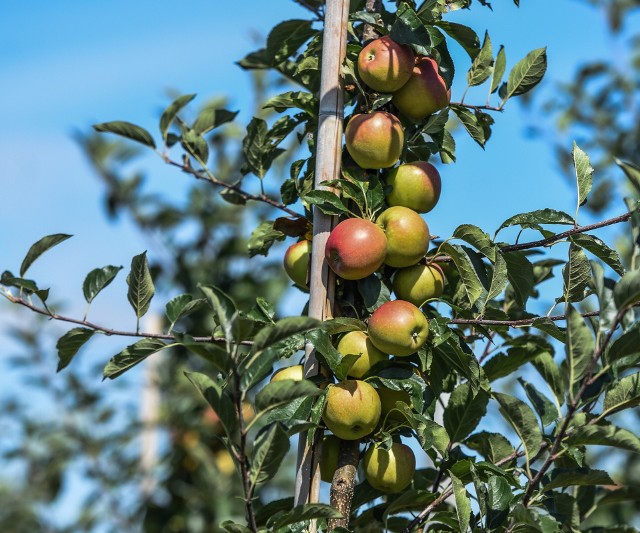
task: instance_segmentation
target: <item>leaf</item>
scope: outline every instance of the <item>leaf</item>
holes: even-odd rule
[[[577,182],[578,198],[578,207],[584,204],[587,198],[588,194],[592,188],[592,177],[594,170],[590,163],[588,155],[578,147],[574,140],[572,155],[575,170]]]
[[[482,390],[480,390],[475,394],[468,383],[463,383],[454,389],[445,408],[443,420],[445,428],[452,442],[460,442],[470,434],[477,426],[485,414],[489,400],[489,394]]]
[[[564,291],[563,299],[569,302],[577,302],[582,301],[585,297],[587,289],[591,280],[591,267],[584,251],[572,243],[569,248],[569,259],[563,269]]]
[[[566,311],[567,329],[567,338],[565,347],[566,361],[566,365],[568,373],[568,382],[570,392],[576,384],[580,382],[585,375],[593,355],[595,347],[595,342],[592,333],[580,313],[572,306],[568,303]]]
[[[630,182],[636,190],[636,191],[640,192],[640,167],[628,161],[623,161],[617,158],[613,159],[617,165],[621,168]]]
[[[496,248],[489,235],[476,226],[469,224],[464,224],[457,227],[454,231],[452,237],[463,240],[475,248],[493,262],[496,256]]]
[[[484,148],[487,138],[484,129],[478,120],[477,115],[462,105],[451,104],[450,107],[460,120],[466,130],[474,141],[482,147]]]
[[[22,262],[20,269],[20,277],[23,277],[33,262],[41,255],[48,250],[71,237],[73,235],[61,234],[54,234],[43,237],[31,246]]]
[[[524,307],[528,299],[533,293],[535,280],[533,266],[524,253],[519,251],[513,251],[502,255],[506,262],[508,279],[514,290],[517,303]]]
[[[547,427],[558,419],[559,413],[556,405],[543,394],[535,387],[522,378],[518,377],[518,381],[523,388],[529,400],[540,417],[542,423],[542,427]]]
[[[199,392],[218,416],[228,437],[232,439],[236,438],[238,431],[238,419],[236,410],[230,395],[217,383],[209,377],[204,374],[196,372],[183,372],[187,378]]]
[[[207,301],[203,299],[198,299],[194,300],[192,294],[181,294],[171,299],[165,306],[165,313],[170,323],[169,331],[171,331],[177,320],[192,313],[201,307]]]
[[[419,54],[428,55],[432,46],[431,35],[421,20],[413,9],[407,3],[403,2],[398,6],[395,19],[389,35],[396,43],[413,45],[413,47]]]
[[[576,428],[566,440],[567,444],[578,446],[589,445],[598,445],[614,447],[640,453],[640,440],[636,435],[629,431],[609,423],[601,423],[597,424],[591,424]]]
[[[620,260],[619,254],[608,246],[600,239],[594,236],[586,234],[576,234],[569,237],[572,243],[588,251],[600,259],[614,270],[618,274],[622,276],[625,270]]]
[[[268,36],[266,45],[266,53],[272,67],[292,56],[300,47],[303,44],[318,32],[312,28],[312,21],[294,19],[279,23],[272,29]]]
[[[133,257],[131,264],[131,270],[126,280],[128,285],[128,300],[135,312],[138,319],[145,315],[149,308],[150,304],[155,292],[155,288],[151,276],[145,250],[142,254]]]
[[[99,132],[106,132],[115,134],[129,139],[150,147],[155,149],[157,145],[148,131],[141,127],[125,121],[113,121],[94,125],[93,128]]]
[[[513,496],[512,490],[509,484],[505,478],[500,476],[490,476],[488,480],[488,505],[490,509],[497,511],[504,511],[508,510]]]
[[[251,530],[247,527],[241,524],[236,523],[230,520],[226,520],[220,524],[222,528],[230,533],[251,533]]]
[[[619,380],[606,392],[603,407],[602,417],[607,416],[622,410],[640,405],[640,373],[635,373]],[[640,344],[636,349],[640,351]]]
[[[553,224],[574,225],[574,220],[571,216],[564,212],[546,208],[547,209],[537,210],[525,213],[515,215],[509,218],[502,223],[496,232],[496,235],[503,229],[510,226],[519,225],[524,229],[529,228],[536,229],[540,229],[542,224]]]
[[[196,94],[186,94],[178,97],[165,109],[160,119],[159,128],[162,136],[166,141],[168,130],[179,111],[195,98]]]
[[[197,135],[201,136],[218,127],[226,123],[233,121],[240,111],[231,111],[223,109],[208,107],[201,112],[192,126],[192,131]]]
[[[252,486],[269,480],[277,473],[280,466],[290,447],[289,438],[287,434],[280,424],[276,422],[264,429],[257,437],[251,455],[249,477]]]
[[[333,345],[329,336],[324,330],[314,330],[308,334],[307,339],[322,357],[329,368],[336,376],[338,380],[343,380],[347,379],[347,373],[349,369],[341,365],[343,359],[341,355]]]
[[[124,267],[120,266],[119,267],[109,265],[104,267],[92,270],[86,277],[83,284],[83,293],[87,303],[91,303],[99,293],[113,281],[118,273]]]
[[[523,365],[532,361],[542,353],[549,352],[553,349],[548,344],[538,337],[530,336],[523,336],[514,340],[515,345],[508,348],[506,355],[501,353],[495,355],[484,364],[483,368],[487,378],[491,381],[505,377],[511,374]]]
[[[440,20],[435,22],[435,25],[445,31],[448,35],[459,43],[467,53],[472,60],[478,55],[480,48],[480,41],[478,36],[474,30],[467,26],[449,21]]]
[[[182,133],[181,142],[182,147],[191,155],[197,159],[202,165],[206,165],[209,158],[209,147],[207,141],[194,130],[185,128]]]
[[[615,483],[610,477],[607,472],[600,470],[594,470],[587,468],[583,468],[572,470],[561,469],[557,468],[551,474],[551,481],[542,488],[543,492],[547,492],[556,488],[575,486],[596,485],[615,485]]]
[[[58,340],[56,347],[58,351],[58,361],[57,373],[66,368],[82,346],[96,333],[96,330],[81,327],[77,327],[70,330]]]
[[[506,55],[505,51],[504,46],[500,46],[494,65],[493,69],[492,80],[491,84],[490,93],[494,93],[498,88],[502,80],[504,73],[506,69]]]
[[[547,64],[546,47],[534,50],[529,53],[513,67],[509,74],[506,89],[506,93],[503,98],[503,102],[514,96],[521,95],[529,91],[537,85],[541,80],[546,72]]]
[[[336,318],[325,320],[322,324],[324,331],[331,335],[353,331],[366,331],[367,327],[365,323],[358,319],[347,317],[336,317]]]
[[[324,214],[331,215],[349,215],[351,214],[349,210],[335,193],[329,191],[319,190],[314,190],[302,197],[302,201],[308,204],[317,206]]]
[[[254,402],[255,408],[260,413],[278,407],[285,405],[298,398],[313,397],[323,394],[323,391],[317,387],[314,383],[308,380],[295,381],[293,380],[283,380],[269,383],[261,390],[256,394]]]
[[[264,109],[273,108],[276,112],[281,113],[288,109],[297,108],[302,110],[313,116],[317,114],[318,104],[317,98],[316,98],[310,93],[302,91],[289,91],[275,96],[271,98],[262,106]]]
[[[109,360],[103,371],[103,378],[115,379],[153,354],[169,346],[162,341],[154,338],[144,338],[127,347]]]
[[[564,390],[563,379],[559,369],[552,356],[550,353],[542,353],[535,358],[532,362],[533,365],[547,383],[554,394],[560,406],[564,403]]]
[[[212,308],[218,324],[221,326],[227,345],[236,340],[236,337],[234,329],[237,321],[238,311],[235,303],[223,290],[211,285],[197,285],[205,296]]]
[[[638,354],[640,353],[640,322],[637,322],[619,337],[611,344],[607,353],[607,362],[612,363],[628,356]]]
[[[508,440],[501,434],[482,431],[467,438],[464,444],[468,447],[478,452],[489,461],[495,463],[504,459],[514,454],[515,450]]]
[[[252,233],[247,244],[250,258],[256,255],[267,255],[270,248],[277,241],[282,241],[286,237],[284,233],[274,228],[275,221],[268,220],[261,222],[257,228]]]
[[[287,338],[300,333],[304,333],[318,328],[323,324],[319,320],[312,318],[302,316],[300,317],[289,317],[279,320],[275,325],[262,328],[256,335],[250,352],[254,354],[271,347]]]
[[[486,81],[491,76],[493,57],[492,44],[488,32],[485,32],[484,42],[481,49],[472,62],[470,69],[467,74],[467,82],[469,86],[475,86],[480,85]]]
[[[342,518],[342,514],[338,511],[329,505],[318,503],[312,503],[296,506],[290,511],[280,514],[275,515],[267,524],[271,530],[276,530],[282,528],[301,522],[314,519],[331,519]]]
[[[469,526],[471,513],[471,503],[463,482],[457,477],[450,472],[450,474],[456,506],[456,510],[459,526],[459,531],[466,532]]]
[[[473,390],[477,390],[481,387],[488,390],[488,382],[475,356],[465,351],[460,344],[460,340],[456,336],[451,336],[444,342],[439,345],[435,348],[435,355],[448,365],[449,368],[454,369],[461,375],[468,379]]]
[[[455,264],[463,283],[465,292],[469,301],[469,304],[472,305],[478,300],[485,290],[475,269],[474,265],[463,247],[445,242],[440,247],[441,252],[450,256]]]
[[[508,282],[508,276],[507,263],[502,253],[496,251],[495,260],[490,288],[486,301],[490,301],[497,297],[505,288]]]
[[[614,301],[618,309],[624,309],[640,301],[640,269],[626,272],[616,284],[613,291]]]
[[[494,392],[493,395],[500,405],[500,412],[515,430],[523,444],[526,457],[527,466],[540,449],[542,442],[542,434],[534,414],[530,407],[520,400],[507,394]]]

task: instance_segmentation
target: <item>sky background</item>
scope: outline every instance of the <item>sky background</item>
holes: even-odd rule
[[[85,307],[81,289],[83,278],[93,268],[109,264],[128,266],[132,256],[151,247],[125,218],[110,224],[103,211],[102,189],[72,137],[74,130],[87,131],[93,123],[124,119],[141,125],[157,136],[157,120],[170,99],[167,93],[197,93],[200,105],[210,97],[229,95],[229,109],[241,110],[236,122],[243,127],[249,122],[252,107],[250,77],[233,63],[260,46],[269,29],[282,20],[305,17],[307,12],[289,0],[223,2],[219,0],[89,2],[35,0],[31,2],[3,2],[0,8],[0,221],[0,269],[16,272],[30,245],[46,234],[69,233],[75,236],[38,260],[28,273],[43,287],[51,287],[54,300],[65,302],[65,314],[81,317]],[[574,213],[576,198],[574,187],[560,175],[547,139],[526,137],[526,126],[535,123],[549,128],[550,117],[531,114],[514,99],[497,119],[485,152],[461,130],[456,135],[458,164],[441,167],[443,190],[439,205],[425,217],[434,235],[447,236],[462,223],[472,223],[492,234],[502,221],[517,213],[548,207]],[[506,44],[507,70],[532,49],[548,46],[548,74],[537,91],[541,97],[552,94],[555,84],[570,80],[578,64],[595,58],[622,61],[616,41],[608,34],[600,13],[580,1],[523,0],[519,10],[508,0],[494,0],[494,12],[475,3],[470,11],[453,13],[446,19],[472,26],[481,37],[488,30],[496,52],[500,44]],[[95,301],[90,319],[117,328],[132,328],[134,319],[127,300],[123,274]],[[149,170],[150,186],[168,196],[182,194],[187,177],[148,157],[140,167]],[[29,312],[11,307],[3,299],[0,303],[0,359],[16,347],[6,335],[6,324],[29,319]],[[450,45],[458,68],[451,100],[460,101],[469,59],[456,43]],[[299,314],[302,300],[292,292],[280,309],[283,314]],[[485,104],[486,87],[468,92],[466,103]],[[82,352],[80,357],[109,357],[123,346],[122,340],[113,340],[113,353]],[[10,372],[0,373],[0,391],[15,388]],[[96,386],[108,389],[110,384],[95,376]],[[51,372],[55,372],[56,353],[51,351]],[[625,208],[620,202],[611,213],[620,214]],[[583,212],[580,223],[592,222]]]

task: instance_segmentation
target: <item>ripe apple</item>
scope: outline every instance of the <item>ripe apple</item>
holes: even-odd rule
[[[396,409],[396,403],[401,402],[410,407],[411,405],[411,399],[409,393],[403,390],[398,391],[385,387],[377,389],[381,403],[381,420],[385,420],[389,421],[398,422],[405,420],[403,414]]]
[[[410,78],[393,96],[392,103],[406,116],[416,121],[423,119],[437,111],[446,107],[450,101],[450,91],[447,87],[444,80],[439,73],[436,61],[428,57],[422,57],[417,60]]]
[[[403,206],[411,209],[419,213],[426,213],[432,210],[438,202],[441,192],[441,180],[440,175],[436,167],[426,161],[418,161],[398,166],[390,171],[387,177],[387,184],[393,188],[386,196],[388,206]]]
[[[438,265],[434,264],[425,265],[418,264],[413,266],[401,269],[396,272],[393,281],[393,289],[398,299],[408,301],[419,307],[424,304],[426,300],[439,297],[443,294],[445,281],[444,273]]]
[[[404,141],[404,134],[401,122],[396,116],[384,111],[377,111],[367,114],[355,114],[348,123],[345,131],[346,147],[353,160],[361,167],[367,169],[378,169],[391,167],[397,162],[402,152]]]
[[[322,453],[320,463],[320,467],[321,479],[327,483],[331,483],[338,464],[340,445],[341,442],[339,438],[334,435],[325,435],[322,440]]]
[[[287,380],[300,381],[304,379],[304,365],[293,365],[295,366],[286,367],[279,370],[275,372],[272,376],[270,380],[272,382]]]
[[[308,288],[307,279],[311,252],[312,246],[310,241],[306,240],[302,240],[290,246],[285,253],[283,262],[286,273],[293,282],[301,287]]]
[[[376,221],[377,225],[382,228],[387,240],[387,251],[384,263],[390,266],[398,268],[407,267],[415,264],[425,255],[430,243],[429,228],[420,215],[411,209],[401,206],[394,206],[383,211]]]
[[[414,453],[410,447],[398,442],[394,442],[389,450],[385,449],[378,445],[374,444],[368,449],[363,458],[363,464],[365,471],[365,476],[370,485],[376,489],[390,493],[399,492],[406,488],[411,482],[415,471],[416,461]]]
[[[403,300],[394,300],[385,303],[375,310],[368,321],[368,332],[372,343],[382,351],[399,357],[411,355],[424,345],[428,337],[429,327],[426,317],[414,304]]]
[[[362,279],[373,273],[384,263],[387,247],[387,240],[382,229],[369,220],[351,218],[341,222],[332,230],[327,241],[325,249],[325,256],[329,266],[336,274],[345,279],[352,280]]]
[[[352,377],[360,379],[366,374],[373,365],[381,361],[388,359],[388,354],[381,351],[372,344],[367,334],[362,331],[351,331],[344,335],[338,344],[337,349],[343,356],[349,354],[359,354],[360,356],[349,371],[348,375]]]
[[[357,440],[373,432],[380,418],[381,410],[380,400],[375,388],[362,380],[348,380],[328,387],[325,408],[322,418],[331,432],[339,438],[345,440]]]
[[[407,82],[411,75],[415,61],[415,56],[410,46],[406,45],[401,45],[392,40],[389,36],[386,35],[367,44],[360,53],[358,59],[358,71],[362,79],[368,86],[376,91],[390,93],[398,90]]]

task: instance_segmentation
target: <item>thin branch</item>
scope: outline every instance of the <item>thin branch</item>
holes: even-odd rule
[[[546,318],[552,321],[562,321],[566,320],[566,315],[558,315],[549,317],[543,316],[539,316],[531,317],[526,319],[510,320],[473,319],[452,319],[449,324],[466,325],[487,325],[502,326],[515,327],[531,325],[536,320],[540,318]],[[581,316],[585,317],[599,316],[599,311],[592,311],[581,314]]]
[[[474,105],[468,104],[462,101],[460,102],[451,102],[450,105],[456,105],[462,107],[468,108],[476,111],[479,110],[485,110],[499,112],[503,112],[504,110],[503,108],[486,105]]]

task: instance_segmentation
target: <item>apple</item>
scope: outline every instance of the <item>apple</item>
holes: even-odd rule
[[[232,475],[236,470],[236,465],[231,455],[228,450],[224,449],[215,453],[215,463],[216,467],[220,473],[227,477]]]
[[[438,265],[434,264],[425,265],[420,264],[397,270],[393,279],[393,289],[398,299],[408,301],[419,307],[429,299],[439,297],[443,294],[445,281],[444,273]]]
[[[340,222],[331,232],[328,238],[325,249],[325,257],[330,268],[339,276],[345,279],[354,280],[365,278],[377,270],[384,263],[387,247],[387,240],[382,229],[369,220],[353,218]]]
[[[373,365],[381,361],[388,359],[388,354],[381,351],[372,344],[367,334],[362,331],[352,331],[345,334],[336,347],[341,355],[356,354],[360,356],[349,371],[348,375],[352,377],[360,379],[368,372]]]
[[[401,122],[396,116],[384,111],[377,111],[367,114],[356,114],[350,119],[345,130],[346,148],[356,164],[365,169],[378,169],[391,167],[398,161],[402,151],[404,142],[404,134]]]
[[[320,463],[321,480],[328,483],[332,482],[334,473],[337,469],[341,442],[339,438],[334,435],[325,435],[323,437],[321,446],[322,452]]]
[[[389,451],[374,443],[366,452],[363,459],[363,463],[366,479],[373,488],[390,493],[400,492],[411,483],[415,471],[416,461],[414,453],[410,447],[398,442],[394,442]]]
[[[446,107],[450,101],[450,91],[447,87],[445,82],[438,72],[438,65],[434,59],[427,57],[422,57],[417,60],[410,78],[393,96],[392,103],[406,116],[416,121],[423,119],[437,111]]]
[[[387,240],[387,248],[384,263],[390,266],[398,268],[406,267],[416,264],[426,253],[430,243],[430,236],[429,229],[426,223],[418,213],[409,208],[401,206],[394,206],[383,211],[376,221],[377,225],[383,230]]]
[[[410,46],[406,45],[401,45],[392,40],[389,36],[385,35],[368,43],[361,51],[358,58],[358,71],[362,80],[373,90],[386,93],[390,93],[398,90],[407,82],[411,75],[415,61],[415,56]]]
[[[304,379],[304,365],[293,365],[295,366],[286,367],[279,370],[275,372],[272,376],[270,380],[272,382],[287,380],[300,381]]]
[[[411,399],[409,393],[403,390],[398,391],[385,387],[377,389],[381,403],[381,420],[384,420],[396,422],[401,422],[405,420],[403,414],[396,409],[396,403],[400,402],[405,404],[409,407],[411,407]]]
[[[325,408],[322,417],[329,430],[340,439],[347,440],[357,440],[373,432],[380,418],[381,412],[380,400],[375,388],[362,380],[348,380],[334,385],[330,385],[327,392]]]
[[[398,166],[389,172],[386,182],[393,189],[385,196],[388,206],[403,206],[411,209],[419,213],[426,213],[432,210],[438,202],[441,192],[441,180],[440,175],[436,167],[426,161],[418,161]]]
[[[428,321],[422,312],[412,303],[402,300],[394,300],[385,303],[375,310],[368,321],[368,332],[372,343],[378,348],[384,352],[401,357],[410,355],[414,353],[425,344],[428,336],[429,328]]]
[[[312,246],[310,241],[303,240],[293,244],[286,250],[283,261],[285,270],[290,279],[296,284],[307,289],[308,287],[307,279]]]

